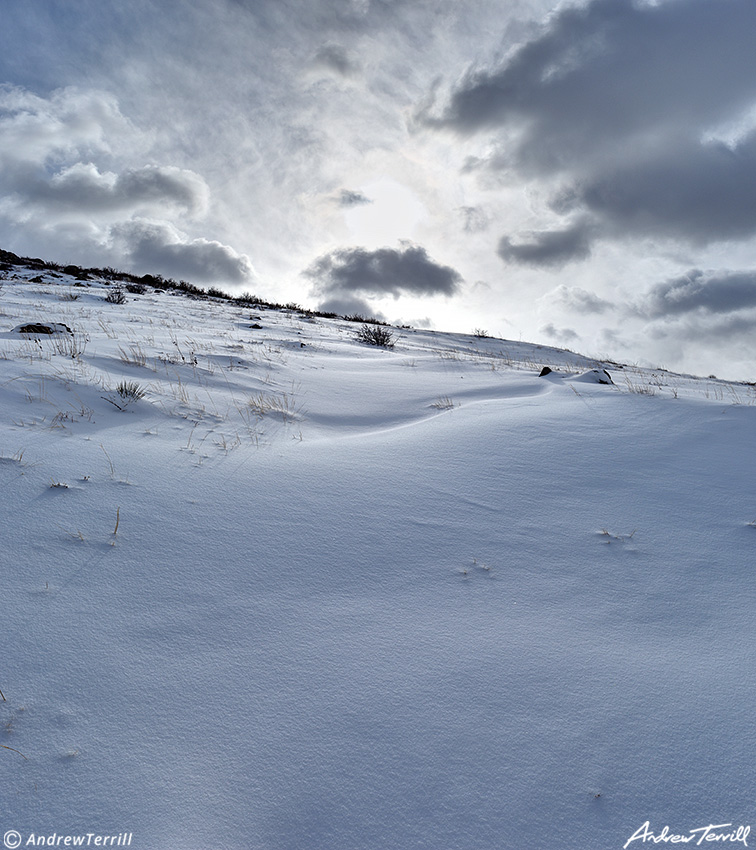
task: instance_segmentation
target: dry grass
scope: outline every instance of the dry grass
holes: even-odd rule
[[[127,365],[142,367],[146,366],[147,358],[145,353],[140,343],[136,343],[128,345],[128,352],[121,346],[118,347],[121,362]]]
[[[300,412],[296,407],[291,395],[284,392],[276,394],[266,394],[261,392],[247,398],[246,406],[253,415],[260,417],[271,415],[276,415],[281,418],[283,422],[289,422],[298,419]]]

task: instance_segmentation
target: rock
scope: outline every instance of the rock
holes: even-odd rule
[[[16,327],[11,331],[14,333],[37,335],[49,335],[57,333],[64,333],[73,334],[72,330],[65,324],[57,323],[27,323]]]
[[[593,369],[583,373],[572,380],[587,383],[595,383],[608,385],[614,383],[608,372],[604,369]]]
[[[539,375],[539,377],[542,377],[552,373],[553,370],[549,367],[548,366],[544,366]]]

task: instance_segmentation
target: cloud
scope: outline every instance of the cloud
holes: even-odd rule
[[[581,215],[593,225],[590,230],[555,228],[519,247],[506,235],[499,249],[505,259],[535,264],[586,258],[595,239],[658,236],[700,245],[716,241],[748,238],[756,234],[756,210],[751,189],[756,179],[756,133],[753,128],[756,99],[756,52],[752,48],[752,34],[756,25],[756,5],[750,0],[667,0],[653,3],[630,0],[597,0],[576,6],[566,6],[550,18],[538,32],[495,67],[471,70],[455,88],[439,115],[426,108],[421,118],[427,125],[468,135],[485,131],[499,136],[496,152],[487,158],[488,168],[547,187],[553,211]]]
[[[694,269],[687,274],[656,285],[650,289],[642,299],[638,309],[641,314],[655,318],[695,313],[710,314],[728,314],[756,307],[756,271],[712,271],[706,272]]]
[[[544,301],[551,300],[559,302],[572,311],[581,314],[602,314],[615,308],[612,303],[598,296],[579,287],[568,287],[561,284],[554,292],[544,297]]]
[[[591,229],[583,222],[562,230],[532,232],[527,234],[529,241],[514,242],[509,236],[502,237],[498,246],[498,253],[502,260],[535,266],[561,266],[570,261],[585,259],[591,254]]]
[[[490,224],[490,218],[482,208],[477,206],[462,206],[457,209],[463,220],[463,228],[466,233],[475,233],[487,230]]]
[[[571,343],[580,338],[578,333],[572,329],[568,328],[557,328],[553,323],[550,323],[540,328],[540,332],[546,336],[562,344]]]
[[[109,212],[128,213],[171,207],[195,216],[203,214],[208,206],[209,190],[204,180],[194,172],[173,167],[152,165],[134,169],[127,169],[120,174],[109,172],[101,173],[95,164],[80,162],[59,171],[46,181],[25,182],[26,200],[59,212],[71,212],[83,214],[93,214]]]
[[[245,283],[255,278],[249,257],[220,242],[191,236],[178,229],[175,222],[201,221],[210,207],[210,188],[202,176],[193,170],[158,164],[137,165],[123,161],[149,147],[149,135],[142,134],[123,117],[116,99],[100,92],[85,92],[72,88],[60,89],[43,98],[18,87],[0,87],[0,223],[15,245],[27,245],[33,232],[48,247],[84,263],[105,263],[202,282]]]
[[[125,120],[114,96],[96,91],[85,92],[75,88],[60,89],[43,98],[18,87],[0,86],[0,191],[24,215],[32,208],[45,210],[54,215],[100,216],[114,213],[124,215],[149,212],[178,212],[201,217],[207,210],[210,192],[204,179],[193,171],[169,165],[118,165],[122,155],[136,155],[149,144],[148,138]],[[110,168],[102,168],[100,162],[107,162]]]
[[[651,323],[643,329],[643,335],[649,340],[649,349],[654,347],[664,356],[690,364],[694,374],[708,374],[712,372],[712,364],[717,363],[716,374],[742,380],[753,381],[753,335],[756,330],[756,312],[733,313],[725,315],[695,314],[672,316]]]
[[[373,201],[361,192],[344,189],[342,189],[337,199],[337,203],[342,207],[351,207],[369,204],[373,203]]]
[[[756,181],[756,133],[751,133],[732,147],[721,142],[681,143],[651,157],[619,166],[610,172],[594,175],[578,188],[572,204],[588,209],[598,218],[606,221],[615,232],[664,235],[703,245],[716,241],[748,238],[756,232],[756,207],[752,188]]]
[[[338,44],[331,43],[322,46],[318,49],[313,58],[312,62],[315,67],[324,69],[345,77],[351,77],[359,71],[360,66],[353,53],[353,52]]]
[[[117,100],[111,93],[67,87],[53,91],[48,98],[41,97],[21,87],[4,84],[0,87],[0,160],[6,169],[18,163],[44,164],[53,159],[59,161],[69,155],[78,156],[78,152],[85,150],[91,154],[112,154],[117,144],[112,139],[133,142],[134,128],[121,113]]]
[[[240,284],[254,280],[255,274],[251,261],[248,257],[219,242],[202,239],[189,239],[168,223],[143,220],[134,220],[112,227],[111,234],[122,255],[138,271],[154,273],[159,272],[171,277],[188,279],[193,282]]]
[[[400,249],[384,248],[371,251],[363,248],[348,248],[335,250],[318,258],[302,274],[313,280],[321,293],[333,296],[342,296],[360,293],[377,297],[390,295],[396,298],[403,294],[426,296],[441,294],[452,295],[457,292],[462,281],[461,275],[453,268],[441,265],[430,259],[425,249],[420,246],[405,242]]]
[[[366,300],[356,297],[346,295],[327,298],[319,303],[318,309],[323,312],[328,312],[335,313],[342,316],[360,316],[368,318],[375,318],[384,322],[385,316],[381,313],[375,311]]]
[[[584,5],[565,7],[548,21],[539,35],[525,43],[498,68],[470,72],[453,94],[440,123],[466,133],[525,121],[524,134],[517,147],[518,159],[552,171],[560,169],[559,158],[566,155],[568,163],[589,163],[597,153],[608,153],[617,143],[624,154],[649,132],[675,133],[681,129],[716,125],[753,104],[756,57],[750,47],[756,10],[750,0],[729,0],[725,5],[711,0],[675,0],[652,4],[621,0],[595,0]],[[716,56],[716,62],[702,62],[702,56]],[[645,140],[652,146],[659,138]]]

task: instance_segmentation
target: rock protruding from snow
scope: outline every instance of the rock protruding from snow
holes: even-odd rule
[[[611,384],[614,383],[608,372],[604,369],[592,369],[570,380],[586,383]]]
[[[58,333],[64,333],[73,334],[72,330],[66,325],[61,323],[27,323],[14,327],[11,332],[15,333],[31,335],[50,335]]]

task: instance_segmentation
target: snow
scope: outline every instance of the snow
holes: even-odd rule
[[[360,344],[356,323],[149,290],[121,305],[106,303],[106,281],[75,287],[73,278],[18,266],[7,274],[0,300],[0,513],[4,635],[0,680],[0,828],[28,836],[133,833],[134,848],[345,848],[621,848],[643,824],[681,834],[709,824],[750,824],[756,769],[751,717],[755,694],[753,437],[756,418],[754,386],[592,361],[561,350],[508,341],[396,328],[393,350]],[[67,325],[73,334],[20,335],[12,330],[30,322]],[[604,369],[614,384],[596,383],[591,371]],[[129,382],[145,393],[129,399]]]

